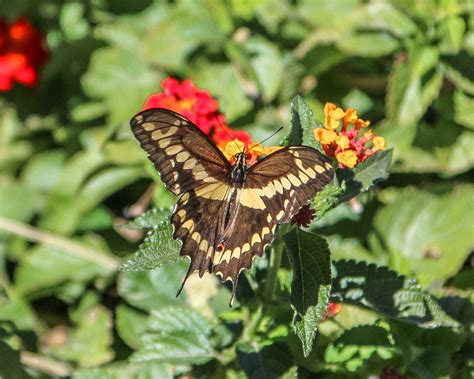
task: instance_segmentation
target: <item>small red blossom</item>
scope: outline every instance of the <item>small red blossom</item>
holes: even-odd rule
[[[325,313],[321,322],[325,321],[329,318],[336,316],[341,310],[342,308],[342,306],[338,303],[329,302],[327,309]]]
[[[315,210],[312,209],[307,205],[301,208],[298,213],[293,216],[291,220],[291,223],[296,225],[300,227],[308,227],[315,216]]]
[[[337,159],[341,167],[347,167],[351,168],[362,162],[377,151],[386,149],[386,143],[383,137],[377,136],[370,129],[362,134],[362,129],[369,126],[370,121],[366,121],[359,118],[355,109],[351,108],[344,110],[331,103],[326,103],[324,108],[325,116],[325,123],[324,128],[318,128],[314,129],[314,135],[316,140],[320,142],[326,154]]]
[[[252,140],[250,134],[243,130],[235,130],[229,127],[226,123],[225,116],[218,111],[219,107],[218,101],[210,95],[207,91],[197,88],[192,81],[188,79],[181,81],[171,77],[162,80],[161,87],[164,91],[149,96],[144,105],[142,110],[153,108],[165,108],[176,112],[187,118],[196,125],[207,135],[211,138],[224,153],[229,160],[237,151],[232,153],[226,152],[227,146],[230,141],[235,147],[235,140],[242,142],[241,151],[245,148],[248,152],[252,144]]]
[[[44,39],[42,34],[33,25],[30,21],[25,18],[20,18],[10,24],[4,19],[0,19],[0,91],[9,91],[12,89],[14,82],[20,83],[29,87],[33,87],[37,84],[39,67],[43,64],[47,57],[47,53],[44,46]]]

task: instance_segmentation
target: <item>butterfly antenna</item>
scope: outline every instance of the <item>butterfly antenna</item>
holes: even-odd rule
[[[224,127],[217,116],[218,115],[214,115],[218,123],[221,127],[225,133],[229,138],[232,142],[233,141],[236,146],[238,150],[240,150],[239,145],[235,142],[235,138],[232,137]],[[245,148],[244,146],[244,151],[242,152],[245,152]]]
[[[250,146],[252,147],[249,147],[249,149],[253,147],[254,146],[264,143],[266,141],[271,138],[278,133],[283,129],[283,126],[281,127],[270,135],[270,136],[267,137],[258,143],[255,143]]]

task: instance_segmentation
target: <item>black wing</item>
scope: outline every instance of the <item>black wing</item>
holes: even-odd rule
[[[213,271],[221,276],[223,281],[228,280],[232,281],[235,289],[239,275],[242,270],[251,266],[253,257],[262,255],[266,246],[271,243],[277,225],[289,222],[294,215],[304,206],[308,204],[323,187],[333,179],[334,172],[328,158],[313,148],[302,146],[295,146],[281,149],[258,162],[249,169],[244,186],[239,190],[238,199],[239,204],[235,217],[237,223],[232,233],[226,238],[224,251],[220,253],[216,252],[213,258]]]

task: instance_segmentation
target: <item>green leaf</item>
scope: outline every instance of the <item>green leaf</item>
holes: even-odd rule
[[[70,337],[64,346],[56,346],[51,349],[51,353],[60,358],[74,361],[83,367],[90,367],[97,366],[110,361],[113,357],[114,353],[110,346],[112,343],[112,336],[111,329],[112,321],[110,311],[101,305],[97,305],[88,312],[79,322],[78,326],[73,331]]]
[[[201,2],[192,2],[175,5],[174,7],[169,7],[169,11],[163,12],[164,16],[162,19],[150,26],[142,42],[146,60],[169,69],[180,69],[186,62],[186,58],[193,50],[198,48],[201,44],[208,45],[215,43],[221,42],[224,35],[211,18],[207,9],[203,6]]]
[[[8,299],[0,294],[0,321],[9,321],[13,323],[18,330],[35,330],[38,324],[34,311],[29,302],[24,298],[14,293],[10,293]]]
[[[262,37],[252,37],[245,45],[245,49],[251,57],[251,64],[256,75],[257,83],[264,100],[267,103],[274,99],[280,86],[282,74],[282,64],[279,50],[277,45],[270,42]]]
[[[344,189],[337,185],[333,182],[325,186],[322,191],[318,192],[316,196],[311,203],[311,208],[315,210],[315,221],[319,221],[329,210],[336,206],[339,201],[339,197],[344,193]]]
[[[359,27],[368,28],[387,31],[397,37],[407,37],[414,34],[417,30],[417,26],[415,22],[407,16],[404,12],[400,11],[388,2],[371,2],[366,4],[360,15],[356,15],[360,22]]]
[[[291,125],[289,133],[283,140],[281,144],[285,146],[302,145],[309,146],[321,151],[322,149],[319,143],[314,139],[314,129],[323,126],[313,119],[313,113],[307,104],[301,96],[297,95],[292,101],[291,106]]]
[[[148,322],[147,331],[141,338],[141,349],[132,356],[132,361],[137,362],[142,362],[151,361],[176,364],[205,363],[213,358],[213,352],[211,343],[208,337],[211,330],[209,323],[204,317],[190,308],[182,306],[167,306],[154,310],[151,314]]]
[[[57,181],[60,174],[65,157],[65,152],[58,150],[51,150],[35,155],[27,162],[21,174],[21,181],[27,187],[44,191],[49,190],[54,186]]]
[[[449,193],[442,195],[436,195],[429,192],[409,188],[395,195],[392,202],[384,207],[377,213],[373,222],[374,233],[386,249],[386,253],[390,258],[391,267],[400,272],[407,275],[416,275],[423,286],[442,282],[455,274],[463,264],[469,255],[474,244],[474,236],[472,232],[472,216],[474,208],[473,186],[457,186]]]
[[[145,314],[123,304],[120,304],[116,310],[116,324],[115,322],[116,329],[121,339],[128,345],[135,350],[139,348],[140,344],[140,337],[145,331],[147,326],[146,322],[147,318],[146,314]]]
[[[283,236],[292,268],[293,272],[293,278],[291,288],[291,305],[295,312],[293,324],[296,333],[302,342],[304,356],[308,356],[311,351],[319,323],[323,318],[326,310],[331,288],[331,279],[330,252],[327,244],[324,238],[313,233],[306,232],[294,227],[292,230]]]
[[[454,120],[465,127],[474,130],[474,120],[472,116],[472,111],[474,108],[474,97],[469,97],[471,96],[466,95],[460,91],[456,91],[454,94]]]
[[[420,286],[412,279],[408,279],[385,267],[379,267],[374,264],[368,264],[364,262],[346,261],[336,261],[335,266],[335,273],[332,285],[331,301],[349,303],[373,310],[391,318],[415,324],[424,328],[433,328],[442,326],[451,327],[459,327],[458,323],[446,314],[433,298],[422,290]]]
[[[406,126],[416,122],[422,117],[426,110],[437,97],[442,83],[442,75],[436,68],[439,58],[439,54],[436,48],[429,46],[418,46],[410,51],[407,57],[396,61],[389,76],[386,102],[388,117],[394,121],[400,126]]]
[[[125,271],[140,271],[154,269],[180,260],[179,252],[181,247],[181,242],[173,239],[173,227],[170,225],[166,225],[157,230],[149,231],[144,241],[140,246],[138,251],[133,256],[133,257],[124,262],[119,269]]]
[[[449,81],[451,81],[458,89],[463,91],[470,95],[474,95],[474,68],[472,64],[472,56],[465,51],[462,51],[454,56],[444,56],[441,65],[442,71]]]
[[[148,210],[139,216],[134,219],[133,221],[129,222],[125,225],[127,228],[146,231],[151,230],[155,230],[161,228],[164,224],[168,224],[171,216],[171,212],[170,209],[164,208],[153,208]]]
[[[264,378],[268,379],[275,378],[275,379],[284,377],[285,373],[291,369],[292,363],[291,354],[287,345],[279,342],[259,348],[254,345],[240,343],[236,346],[237,358],[239,364],[242,368],[248,378]]]
[[[367,57],[372,58],[388,55],[394,53],[399,47],[399,41],[387,33],[360,32],[352,35],[345,36],[338,40],[337,47],[344,53],[351,56]]]
[[[466,27],[464,20],[461,16],[455,16],[453,15],[446,18],[440,23],[438,27],[439,29],[438,33],[441,39],[438,45],[439,49],[442,54],[457,54],[462,47],[463,42],[464,34]]]
[[[66,253],[54,248],[47,246],[38,246],[31,249],[29,253],[20,263],[15,273],[15,281],[17,290],[21,293],[29,294],[54,287],[69,281],[80,282],[87,282],[99,275],[105,275],[108,271],[106,268],[77,256]]]
[[[41,198],[38,191],[32,189],[16,183],[2,182],[4,183],[0,183],[0,216],[13,219],[19,221],[29,221],[37,209],[38,209]]]
[[[177,299],[176,294],[186,273],[187,269],[188,263],[183,261],[150,271],[136,272],[120,272],[118,280],[118,292],[128,303],[140,309],[147,311],[169,304],[174,304],[182,302],[185,295],[183,292]]]
[[[25,370],[20,360],[20,352],[15,350],[4,341],[0,339],[0,355],[3,359],[0,359],[0,378],[5,378],[26,379],[33,378]]]
[[[220,108],[225,115],[228,122],[231,122],[251,110],[253,105],[241,85],[234,69],[229,64],[217,63],[210,63],[206,61],[199,61],[196,66],[191,66],[189,76],[195,81],[196,85],[210,92],[212,96],[219,99]]]
[[[110,46],[98,49],[92,54],[91,60],[88,71],[82,78],[82,84],[87,95],[94,99],[101,99],[106,105],[108,109],[108,121],[112,124],[127,122],[133,114],[139,111],[148,95],[158,90],[158,84],[164,77],[160,72],[149,67],[148,63],[144,59],[140,59],[137,53]],[[126,103],[122,99],[127,99]]]
[[[366,191],[375,184],[388,178],[389,174],[389,169],[392,157],[393,149],[388,149],[390,150],[379,151],[369,157],[353,169],[338,169],[336,172],[337,181],[341,184],[339,186],[346,189],[339,199],[340,202],[348,200],[362,192]]]
[[[136,141],[130,140],[123,140],[119,141],[111,141],[105,145],[104,150],[107,160],[111,163],[118,165],[135,165],[144,162],[145,156]]]
[[[124,362],[118,361],[101,367],[95,368],[79,369],[74,371],[72,375],[72,379],[173,379],[174,377],[172,367],[154,362],[136,363]]]
[[[364,366],[368,366],[372,371],[379,371],[387,365],[387,361],[393,358],[396,354],[397,349],[391,341],[391,337],[388,331],[379,326],[371,325],[362,325],[344,331],[336,340],[329,344],[325,352],[324,359],[327,363],[341,365],[350,372],[359,373],[364,372]],[[383,361],[378,364],[377,359]]]

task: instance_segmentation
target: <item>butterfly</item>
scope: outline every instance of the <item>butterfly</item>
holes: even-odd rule
[[[243,151],[235,154],[235,163],[231,164],[211,139],[195,125],[184,117],[170,110],[158,108],[143,111],[134,116],[130,122],[133,133],[159,173],[164,184],[178,199],[170,220],[174,228],[173,237],[182,241],[180,255],[190,257],[190,265],[179,292],[192,272],[198,271],[201,278],[206,271],[221,276],[221,282],[231,281],[233,289],[230,304],[235,296],[239,275],[243,269],[250,269],[253,257],[263,255],[266,246],[272,242],[277,225],[287,223],[303,206],[307,205],[322,188],[333,179],[334,172],[328,158],[313,148],[304,146],[291,146],[277,150],[249,167],[247,154]]]

